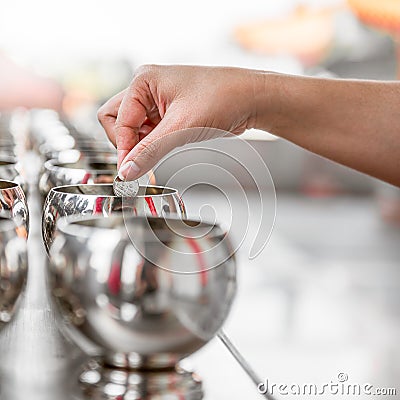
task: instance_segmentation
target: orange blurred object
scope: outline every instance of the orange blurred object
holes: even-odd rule
[[[400,0],[348,0],[349,6],[359,19],[365,24],[388,33],[393,39],[395,44],[397,63],[397,79],[400,79]],[[386,185],[377,189],[378,205],[382,219],[386,222],[400,227],[400,189]]]
[[[314,9],[303,6],[299,6],[293,13],[285,17],[244,24],[237,27],[234,32],[235,39],[243,47],[258,53],[267,54],[290,54],[295,56],[306,66],[311,66],[316,64],[325,57],[332,43],[334,35],[334,22],[333,17],[337,9],[333,8]]]
[[[365,23],[376,28],[384,30],[390,33],[400,33],[400,0],[347,0],[350,7],[360,20]]]

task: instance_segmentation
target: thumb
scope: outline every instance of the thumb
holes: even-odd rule
[[[186,139],[182,133],[180,125],[178,121],[174,121],[166,115],[153,130],[131,149],[122,162],[118,173],[121,179],[128,180],[136,179],[143,175],[156,165],[158,161],[173,149],[186,143]]]

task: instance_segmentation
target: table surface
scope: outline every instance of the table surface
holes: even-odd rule
[[[399,383],[400,367],[400,352],[398,344],[400,329],[400,230],[383,224],[377,215],[374,198],[344,196],[326,199],[311,199],[291,194],[280,194],[278,198],[277,219],[272,237],[262,254],[254,260],[248,260],[245,246],[238,251],[239,287],[237,299],[225,327],[226,331],[263,378],[276,382],[292,383],[329,381],[340,372],[347,373],[352,379],[382,387],[394,387]],[[50,304],[45,278],[46,258],[41,239],[41,211],[40,200],[35,183],[35,176],[32,172],[29,200],[31,227],[29,239],[29,276],[26,290],[16,316],[0,334],[0,375],[1,399],[80,399],[76,383],[79,367],[86,359],[82,352],[64,338],[58,329],[56,314]],[[255,399],[259,397],[254,387],[219,341],[215,339],[189,359],[203,380],[206,393],[205,399]],[[212,193],[188,193],[186,201],[194,211],[205,195],[213,203]],[[226,219],[226,208],[215,198],[214,204],[219,216]]]

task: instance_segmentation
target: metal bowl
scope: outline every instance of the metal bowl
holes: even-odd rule
[[[25,285],[27,274],[27,245],[26,241],[20,232],[16,224],[12,220],[0,217],[0,328],[10,321],[14,313],[18,299]]]
[[[5,180],[12,181],[17,183],[21,186],[25,193],[27,189],[25,182],[21,174],[20,169],[20,165],[17,160],[17,159],[9,155],[0,155],[0,179]]]
[[[25,195],[20,185],[14,182],[4,180],[0,180],[0,217],[11,219],[15,222],[22,236],[27,237],[29,230],[29,213]]]
[[[46,161],[51,160],[58,160],[65,154],[72,151],[79,154],[79,159],[87,158],[100,157],[116,157],[116,149],[110,144],[108,145],[103,142],[97,142],[92,140],[89,144],[74,143],[76,144],[70,148],[66,149],[54,149],[54,146],[51,146],[46,143],[42,144],[39,148],[39,152]]]
[[[16,155],[16,147],[17,147],[13,140],[9,139],[0,139],[0,157],[5,156],[15,157]],[[1,131],[0,134],[1,136]]]
[[[70,185],[53,188],[48,195],[44,204],[42,220],[42,235],[47,252],[53,240],[57,221],[61,217],[75,215],[100,215],[107,216],[124,211],[125,215],[132,214],[138,215],[159,216],[178,215],[182,217],[186,216],[185,208],[177,190],[171,188],[156,186],[140,186],[137,197],[131,198],[114,196],[112,185],[103,184],[91,185]]]
[[[44,163],[44,173],[43,173],[39,183],[39,189],[42,196],[45,197],[53,187],[67,185],[92,184],[101,183],[112,183],[114,178],[117,174],[117,161],[115,157],[94,157],[70,163],[69,162],[65,163],[57,160],[50,160]]]
[[[67,335],[84,349],[88,343],[100,349],[106,364],[118,367],[153,369],[173,367],[180,360],[196,351],[211,339],[220,329],[228,314],[236,291],[236,267],[228,236],[219,226],[196,221],[167,218],[125,217],[121,215],[115,215],[108,218],[96,217],[75,219],[63,218],[58,223],[59,232],[50,250],[49,277],[51,292],[62,315]]]
[[[99,138],[92,137],[92,138],[87,137],[83,137],[81,138],[75,138],[76,144],[75,143],[75,148],[85,152],[89,152],[104,151],[112,150],[115,152],[116,150],[109,140],[108,141],[105,137],[101,139]]]

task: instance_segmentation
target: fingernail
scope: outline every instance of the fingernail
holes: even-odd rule
[[[121,166],[118,172],[118,175],[121,180],[132,180],[138,177],[140,170],[140,169],[136,163],[132,161],[128,161]]]

